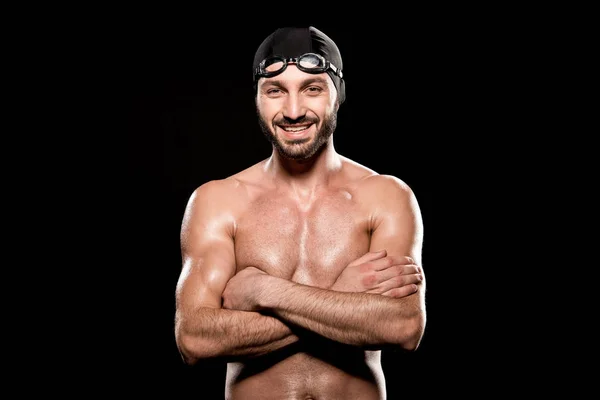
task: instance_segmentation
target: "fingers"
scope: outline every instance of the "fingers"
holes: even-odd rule
[[[350,263],[349,266],[353,266],[362,264],[380,259],[381,259],[387,256],[387,251],[385,250],[381,250],[379,251],[373,251],[365,253],[364,255]]]
[[[418,291],[418,287],[415,283],[410,285],[404,286],[392,289],[388,291],[382,293],[382,295],[395,298],[399,298],[408,296],[417,292]]]
[[[396,288],[401,288],[405,286],[410,286],[415,285],[421,282],[423,278],[421,274],[417,273],[405,275],[398,275],[394,276],[389,279],[384,281],[377,285],[377,287],[373,289],[382,294],[392,290]]]
[[[383,282],[388,280],[397,276],[414,274],[418,274],[422,272],[420,267],[413,264],[407,265],[394,265],[388,268],[383,269],[375,272],[376,282]]]
[[[391,257],[380,258],[370,261],[369,262],[373,270],[378,271],[391,267],[395,265],[400,265],[415,264],[414,260],[410,257],[406,256],[389,256]]]

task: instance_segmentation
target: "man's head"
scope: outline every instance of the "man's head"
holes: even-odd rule
[[[279,28],[264,39],[255,54],[253,64],[254,82],[256,86],[264,62],[268,63],[274,60],[275,64],[271,66],[267,65],[266,69],[273,70],[275,66],[284,66],[285,61],[280,59],[296,59],[306,54],[316,54],[316,57],[306,56],[304,61],[307,66],[314,63],[317,58],[321,57],[324,64],[319,66],[326,68],[326,73],[330,76],[337,90],[339,105],[345,101],[345,83],[343,79],[343,64],[341,55],[336,43],[321,31],[311,26],[298,28],[294,27]]]
[[[313,27],[306,28],[280,28],[267,37],[258,48],[254,58],[253,68],[257,110],[261,128],[267,137],[284,157],[295,159],[305,159],[316,153],[329,138],[335,129],[337,121],[336,113],[339,106],[345,99],[345,84],[343,78],[341,55],[335,43],[322,32]]]

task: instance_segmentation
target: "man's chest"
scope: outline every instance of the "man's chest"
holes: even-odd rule
[[[307,205],[279,197],[263,197],[252,203],[237,222],[235,240],[235,251],[238,271],[248,266],[255,266],[272,275],[315,286],[325,287],[332,283],[346,265],[368,251],[370,238],[369,211],[348,196],[339,195],[321,197]]]

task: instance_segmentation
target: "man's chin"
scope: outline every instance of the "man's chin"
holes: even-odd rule
[[[298,149],[290,149],[289,146],[282,146],[284,147],[280,147],[280,154],[285,158],[298,161],[308,159],[309,155],[305,149],[300,150]]]

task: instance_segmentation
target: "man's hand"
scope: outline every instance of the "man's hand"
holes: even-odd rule
[[[422,280],[421,270],[410,257],[397,257],[387,256],[387,251],[383,250],[378,252],[369,252],[352,262],[344,269],[330,288],[332,290],[347,292],[360,292],[377,294],[397,298],[408,296],[418,290],[417,284]]]
[[[262,285],[270,276],[258,268],[252,267],[246,267],[229,280],[222,294],[223,302],[223,308],[244,311],[256,311],[258,307],[256,300],[257,296],[263,289]]]

